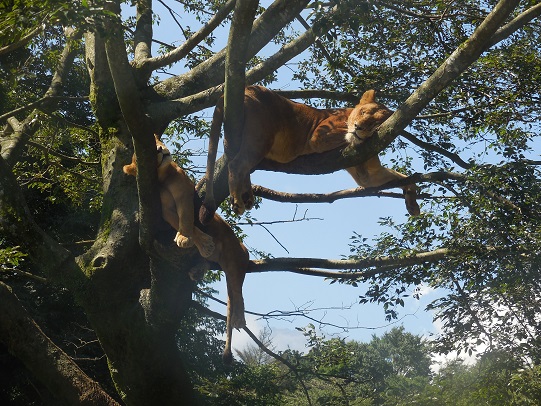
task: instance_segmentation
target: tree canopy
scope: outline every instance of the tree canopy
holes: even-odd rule
[[[439,352],[472,351],[484,345],[491,354],[511,354],[513,368],[525,367],[534,378],[539,375],[540,226],[539,113],[541,78],[540,3],[531,0],[469,1],[383,1],[236,0],[159,1],[174,21],[167,39],[155,37],[153,29],[161,22],[153,1],[5,1],[0,7],[0,240],[0,350],[13,356],[3,365],[21,363],[32,373],[43,391],[67,404],[205,404],[214,398],[203,383],[234,375],[220,363],[218,334],[223,331],[223,317],[208,309],[209,283],[220,276],[212,271],[197,285],[188,274],[199,259],[196,249],[180,249],[173,244],[174,231],[161,220],[153,134],[164,134],[175,149],[177,163],[189,170],[196,152],[185,147],[187,138],[206,138],[210,124],[201,113],[224,95],[228,103],[225,131],[236,131],[241,124],[243,87],[257,82],[273,89],[279,68],[296,59],[291,79],[299,87],[280,94],[320,107],[352,106],[366,89],[377,89],[379,99],[395,113],[361,146],[302,156],[286,165],[264,160],[256,170],[304,174],[329,173],[358,164],[382,152],[391,156],[394,168],[412,176],[377,188],[347,190],[325,195],[283,193],[258,186],[253,187],[263,206],[266,199],[288,202],[328,202],[347,197],[397,197],[387,190],[415,182],[421,187],[422,214],[402,221],[391,215],[380,219],[381,233],[371,238],[359,232],[351,239],[348,259],[259,257],[266,247],[254,247],[249,272],[287,271],[318,276],[359,289],[360,303],[380,303],[389,321],[398,317],[406,295],[420,296],[424,285],[441,292],[428,306],[444,329],[432,342]],[[382,357],[376,364],[383,383],[390,375],[407,377],[413,366],[418,376],[428,374],[421,354],[409,351],[421,342],[394,332],[365,348],[366,357]],[[331,340],[322,343],[307,330],[307,340],[313,340],[309,361],[326,374],[342,373],[355,361],[345,355],[335,362],[328,355],[357,345]],[[222,202],[228,195],[226,167],[220,157],[215,178],[215,196]],[[362,364],[351,379],[363,380],[369,374],[372,386],[379,384],[369,366]],[[136,180],[121,171],[135,152],[139,173]],[[539,389],[520,387],[524,374],[511,380],[524,400]],[[295,371],[295,357],[268,352]],[[238,232],[237,219],[223,204],[224,216]],[[253,387],[274,372],[262,368]],[[216,37],[228,33],[227,45],[220,47]],[[301,385],[302,396],[310,403],[308,387]],[[306,380],[299,370],[294,375],[301,383]],[[197,184],[199,172],[190,172]]]

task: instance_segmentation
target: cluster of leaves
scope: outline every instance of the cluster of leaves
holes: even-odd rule
[[[454,349],[470,352],[482,343],[493,349],[514,351],[517,356],[537,359],[539,330],[539,247],[541,243],[538,231],[541,215],[535,203],[541,196],[540,174],[537,166],[528,161],[517,161],[500,166],[484,166],[471,171],[469,177],[456,184],[456,197],[437,203],[438,210],[400,224],[395,223],[390,217],[380,223],[388,230],[371,242],[359,236],[355,237],[352,244],[353,258],[360,258],[372,255],[399,257],[440,248],[450,249],[445,260],[417,264],[383,271],[370,280],[366,293],[361,298],[361,302],[372,301],[383,304],[389,318],[396,318],[398,314],[397,305],[403,305],[403,299],[410,294],[411,288],[422,285],[438,288],[441,296],[427,307],[434,311],[443,324],[444,332],[439,339],[439,350],[446,352]]]
[[[504,405],[535,405],[539,397],[540,379],[539,365],[525,364],[506,352],[494,352],[485,354],[472,364],[457,358],[436,365],[432,360],[432,345],[419,336],[405,332],[403,327],[395,328],[379,337],[374,335],[370,341],[365,343],[334,338],[328,339],[318,334],[312,324],[303,329],[309,350],[304,354],[289,350],[279,354],[294,366],[296,374],[275,360],[267,358],[263,363],[259,357],[242,358],[244,362],[236,364],[227,377],[214,382],[207,381],[198,388],[213,405],[241,405],[245,404],[266,405],[395,405],[472,405],[479,404]],[[254,347],[244,351],[253,355],[261,350]]]

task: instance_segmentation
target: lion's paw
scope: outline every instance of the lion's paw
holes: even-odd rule
[[[245,315],[244,317],[244,312],[234,312],[236,313],[232,313],[231,317],[231,321],[230,321],[232,328],[236,328],[238,329],[242,328],[246,326]]]
[[[409,214],[413,216],[419,216],[420,214],[420,208],[416,200],[417,196],[417,194],[415,190],[408,190],[404,192],[406,207],[408,211]]]
[[[183,248],[188,248],[193,246],[194,245],[194,241],[192,238],[184,236],[179,232],[178,231],[174,239],[174,241],[178,247]]]
[[[244,203],[241,202],[235,199],[231,198],[230,204],[233,212],[238,215],[242,215],[245,211],[245,208]]]
[[[253,208],[254,204],[254,197],[252,193],[250,192],[248,192],[243,194],[243,203],[246,210],[250,210]]]

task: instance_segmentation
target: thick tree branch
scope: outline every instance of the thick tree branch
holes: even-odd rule
[[[405,178],[391,181],[376,187],[369,187],[365,188],[361,187],[343,190],[326,194],[312,193],[287,193],[275,191],[258,185],[254,185],[254,193],[259,196],[272,200],[294,203],[331,203],[337,200],[345,198],[366,197],[371,196],[380,197],[403,198],[403,193],[398,193],[382,192],[382,190],[397,188],[409,185],[413,183],[440,183],[447,180],[463,182],[467,179],[463,174],[451,172],[432,172],[427,174],[416,173]],[[417,198],[431,198],[430,194],[420,194]]]
[[[150,59],[151,55],[151,46],[153,33],[152,24],[152,0],[138,0],[136,8],[137,15],[136,16],[136,26],[134,36],[134,54],[136,67],[140,67],[138,61]]]
[[[496,31],[497,32],[493,35],[489,44],[490,47],[496,44],[509,36],[516,31],[520,29],[530,22],[534,19],[541,15],[541,3],[539,3],[526,10],[513,19],[513,20]]]
[[[437,262],[451,254],[450,250],[446,248],[441,248],[432,251],[417,253],[401,257],[390,257],[368,258],[357,260],[335,260],[312,258],[275,258],[251,261],[249,272],[254,273],[258,272],[279,271],[285,271],[321,277],[343,279],[357,279],[372,276],[382,271],[429,262]],[[354,270],[369,269],[376,268],[372,270],[361,272],[336,272],[324,271],[321,269],[333,269]]]
[[[461,44],[433,74],[394,112],[392,116],[382,124],[376,136],[368,140],[362,154],[367,158],[382,150],[390,144],[396,137],[434,98],[454,80],[462,74],[470,65],[474,63],[485,50],[489,48],[491,38],[518,4],[519,0],[500,0],[494,8],[485,19],[475,30],[468,40]],[[371,149],[371,153],[366,151]]]
[[[431,263],[436,263],[447,258],[452,258],[459,249],[440,248],[432,251],[413,253],[398,257],[388,257],[364,258],[356,260],[334,260],[315,258],[275,258],[251,261],[248,272],[252,273],[265,272],[290,272],[307,275],[342,280],[357,280],[369,278],[386,272],[410,266]],[[495,247],[488,246],[482,248],[460,247],[460,255],[470,250],[478,255],[484,255],[489,254],[499,256],[504,256],[510,254],[529,255],[529,251],[505,247]],[[358,270],[353,272],[340,272],[326,271],[325,269]]]
[[[366,197],[370,196],[375,197],[404,198],[403,193],[380,192],[381,187],[375,188],[367,188],[367,189],[360,187],[324,194],[318,193],[295,193],[281,192],[266,188],[259,185],[252,185],[254,195],[261,197],[265,199],[279,202],[296,203],[332,203],[335,201],[347,198],[351,198]],[[430,197],[428,194],[418,195],[418,198],[426,198]]]
[[[155,85],[150,92],[146,93],[145,97],[156,99],[156,93],[161,98],[172,100],[202,91],[210,86],[216,86],[224,81],[224,68],[226,53],[225,48],[187,73],[165,80]],[[267,43],[300,13],[309,2],[309,0],[275,0],[267,9],[254,23],[247,51],[246,58],[249,59],[256,55]]]
[[[136,25],[134,35],[134,58],[133,65],[135,68],[133,72],[138,86],[142,88],[147,85],[148,81],[152,74],[152,70],[143,67],[141,62],[151,58],[151,50],[153,33],[152,20],[152,0],[136,0]]]
[[[168,123],[177,117],[184,115],[193,113],[212,106],[216,104],[218,99],[222,96],[224,89],[224,83],[216,86],[176,100],[153,103],[149,106],[148,110],[149,114],[156,123]],[[246,74],[246,84],[252,84],[263,79],[277,69],[309,47],[313,42],[315,35],[313,31],[307,31],[299,37],[287,44],[275,54],[265,60],[251,69]]]
[[[246,82],[245,68],[247,60],[247,49],[253,22],[259,1],[257,0],[237,0],[229,34],[225,67],[224,110],[224,132],[228,135],[228,139],[240,138],[232,135],[234,134],[241,134],[244,121],[244,93]],[[236,154],[238,146],[230,145],[228,146],[234,150],[233,154]]]
[[[0,341],[7,347],[9,352],[23,362],[26,367],[45,385],[56,398],[69,405],[119,405],[96,382],[91,379],[72,361],[70,357],[52,342],[43,332],[25,310],[7,285],[0,282],[0,303],[2,303],[2,312],[0,312]]]
[[[153,135],[153,127],[142,102],[136,81],[129,63],[123,38],[119,19],[114,20],[109,19],[107,23],[107,29],[110,34],[106,39],[105,47],[108,63],[119,105],[125,122],[133,139],[134,148],[138,166],[137,177],[137,182],[139,194],[140,234],[140,244],[150,252],[155,237],[154,228],[158,221],[160,210],[159,196],[156,188],[157,182],[155,142]],[[109,2],[109,6],[116,15],[120,15],[120,10],[118,5]]]

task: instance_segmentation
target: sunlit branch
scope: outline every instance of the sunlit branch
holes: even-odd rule
[[[440,248],[430,251],[407,254],[399,257],[388,256],[347,260],[333,260],[317,258],[274,258],[258,260],[252,260],[248,272],[252,273],[281,271],[341,280],[357,280],[372,277],[390,271],[410,266],[431,263],[436,263],[446,258],[451,258],[456,252],[448,248]],[[527,257],[530,252],[516,248],[487,246],[483,248],[472,248],[477,254],[489,254],[500,256],[512,254]],[[357,270],[352,272],[335,272],[326,270]],[[469,247],[461,247],[462,253],[470,249]]]
[[[223,94],[224,85],[223,83],[189,96],[167,102],[155,103],[149,106],[150,113],[158,121],[167,122],[180,115],[190,114],[215,105],[220,96]],[[263,79],[270,74],[293,58],[301,53],[313,43],[315,36],[312,30],[309,30],[283,47],[277,52],[246,72],[246,84],[252,84]]]
[[[253,260],[249,269],[251,273],[274,271],[284,271],[313,276],[347,280],[354,280],[373,276],[384,271],[430,262],[437,262],[449,255],[451,251],[447,248],[441,248],[432,251],[416,253],[399,257],[389,257],[367,258],[356,260],[334,260],[315,258],[276,258],[257,260]],[[322,269],[331,269],[354,270],[368,269],[367,271],[351,272],[338,272],[326,271]]]
[[[190,72],[161,81],[144,93],[144,96],[154,100],[161,99],[178,99],[190,94],[202,91],[206,88],[218,85],[224,81],[224,67],[226,52],[224,48],[195,67]],[[274,0],[254,23],[245,59],[249,59],[255,55],[304,9],[309,0]]]
[[[136,24],[134,36],[134,57],[136,62],[150,58],[151,54],[151,47],[153,34],[152,21],[152,0],[136,0]]]
[[[157,179],[155,149],[155,142],[152,136],[153,130],[151,119],[146,113],[146,109],[141,100],[139,90],[129,62],[126,49],[121,31],[120,20],[120,6],[112,3],[106,3],[115,17],[108,18],[106,28],[111,34],[105,43],[107,62],[122,115],[133,140],[134,150],[137,160],[137,173],[136,177],[138,189],[140,219],[139,224],[141,245],[146,249],[151,249],[160,205],[158,193],[156,191]]]
[[[513,19],[513,20],[496,31],[496,33],[492,37],[489,46],[492,46],[511,35],[514,32],[520,29],[537,17],[541,15],[541,3],[539,3],[526,10]]]
[[[394,140],[405,128],[440,92],[448,86],[458,77],[473,63],[478,59],[480,55],[490,47],[490,39],[511,13],[518,6],[519,0],[500,0],[494,8],[475,30],[470,37],[455,50],[436,70],[428,79],[424,81],[392,115],[381,126],[376,136],[369,139],[363,147],[373,150],[372,154],[382,150]],[[369,155],[368,151],[357,151],[361,155]]]
[[[404,197],[403,193],[383,192],[371,189],[380,189],[378,188],[366,188],[360,187],[338,191],[326,194],[314,193],[292,193],[276,191],[259,185],[252,185],[252,188],[254,195],[270,200],[281,202],[296,203],[332,203],[335,201],[347,198],[368,197],[386,197],[403,199]],[[429,198],[430,196],[426,194],[422,194],[417,197],[420,198]]]

